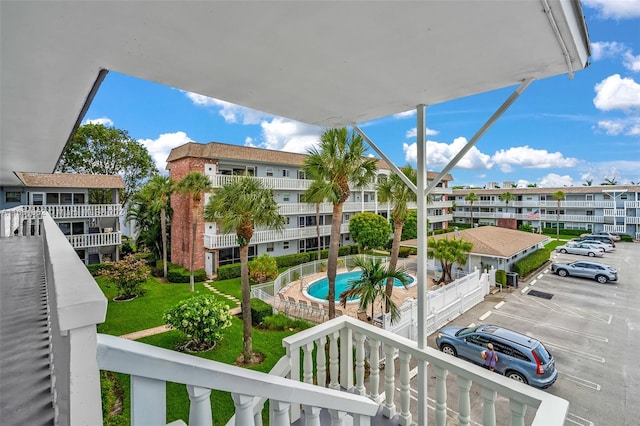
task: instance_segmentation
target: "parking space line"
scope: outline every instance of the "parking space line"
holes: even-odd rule
[[[601,388],[601,385],[581,378],[564,373],[560,374],[566,379],[564,380],[568,380],[577,384],[578,385],[590,388],[600,392]]]
[[[528,286],[524,288],[520,291],[522,295],[523,294],[526,293],[528,291],[529,287]]]
[[[584,312],[586,316],[590,317],[595,320],[609,324],[610,324],[612,319],[612,315],[607,315],[609,316],[608,320],[603,319],[598,316],[593,314],[589,312],[585,312],[583,309],[577,308],[573,308],[575,309]],[[583,315],[581,315],[569,309],[559,305],[555,302],[553,303],[561,309],[572,313],[582,318],[587,318]]]
[[[567,418],[564,420],[567,422],[583,426],[593,426],[594,422],[588,420],[578,416],[572,413],[567,413]]]
[[[543,276],[542,272],[541,275],[540,273],[537,277],[537,279],[541,279]]]
[[[533,279],[535,280],[532,280],[530,284],[531,286],[535,285],[535,284],[537,281],[537,279]]]
[[[576,355],[595,362],[605,364],[605,359],[601,357],[592,354],[592,353],[574,350],[570,348],[552,343],[545,339],[545,346],[553,348],[553,349]]]
[[[551,328],[555,330],[561,330],[569,333],[575,335],[580,335],[588,338],[592,340],[608,343],[608,338],[600,336],[582,332],[578,330],[575,330],[558,326],[559,325],[548,323],[544,323],[534,322],[538,326],[547,327]],[[518,315],[502,312],[496,312],[496,314],[508,317],[514,319],[518,319],[527,322],[534,323],[531,319],[523,317]]]
[[[504,305],[505,303],[506,302],[502,301],[496,305],[495,306],[495,307],[493,308],[498,309]]]

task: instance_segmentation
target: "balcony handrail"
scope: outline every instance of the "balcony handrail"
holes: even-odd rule
[[[100,369],[126,374],[155,381],[180,383],[204,389],[213,389],[234,394],[265,398],[277,401],[335,410],[373,418],[378,410],[378,405],[366,397],[324,388],[290,379],[201,358],[158,347],[103,334],[98,334],[98,362]],[[149,411],[157,408],[156,401],[147,401]],[[144,407],[131,407],[133,411]]]

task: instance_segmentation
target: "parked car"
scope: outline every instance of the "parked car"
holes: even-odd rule
[[[597,235],[590,235],[592,234],[584,236],[577,239],[575,239],[581,242],[587,240],[597,241],[607,243],[613,245],[615,248],[615,241],[611,238],[607,236]]]
[[[603,231],[599,231],[601,232],[594,232],[590,234],[582,234],[581,237],[594,236],[605,236],[610,238],[615,241],[620,241],[621,237],[618,235]]]
[[[558,374],[555,365],[554,358],[539,340],[505,328],[494,325],[481,325],[473,327],[447,326],[439,331],[436,338],[437,347],[444,353],[465,359],[479,365],[483,365],[482,351],[486,350],[488,343],[492,344],[498,356],[494,371],[513,379],[540,388],[547,388],[555,382]]]
[[[613,245],[595,240],[584,239],[584,240],[574,243],[586,244],[604,249],[605,253],[615,251],[615,247]],[[573,242],[570,242],[566,244],[569,244]]]
[[[617,281],[618,277],[617,270],[608,265],[600,263],[588,261],[576,261],[569,263],[554,263],[551,268],[552,272],[557,274],[562,277],[573,276],[594,279],[600,283],[604,284],[610,281]]]
[[[556,247],[556,251],[563,253],[575,254],[582,255],[586,255],[590,257],[602,257],[604,254],[604,249],[586,244],[580,243],[568,243],[561,246]]]

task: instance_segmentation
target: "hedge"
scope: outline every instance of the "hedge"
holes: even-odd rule
[[[591,231],[587,230],[568,229],[560,228],[560,232],[558,233],[565,235],[570,235],[579,236],[583,234],[587,234]],[[542,228],[542,233],[545,234],[556,234],[557,232],[556,228]]]
[[[267,316],[273,315],[273,307],[269,304],[258,298],[252,298],[250,304],[251,302],[251,311],[252,325],[256,326],[261,324]]]
[[[400,248],[399,246],[399,255],[398,253],[399,258],[406,258],[411,254],[412,250],[412,248],[408,247],[401,246]]]
[[[87,265],[87,268],[93,277],[96,277],[101,276],[102,270],[107,270],[111,269],[111,265],[107,263],[96,263],[98,264],[93,264]]]
[[[495,277],[496,284],[500,286],[501,287],[506,287],[507,280],[506,277],[506,271],[502,269],[498,269],[500,270],[496,270]]]
[[[168,266],[167,280],[172,283],[190,283],[190,271],[182,266],[169,263]],[[199,269],[194,271],[194,282],[202,282],[206,280],[206,274],[203,269]]]
[[[542,248],[515,262],[511,267],[512,271],[517,273],[521,276],[524,276],[530,272],[535,270],[539,268],[547,262],[550,258],[551,250],[547,248]]]
[[[225,280],[240,277],[241,275],[241,264],[231,264],[225,265],[218,267],[217,272],[217,280]]]

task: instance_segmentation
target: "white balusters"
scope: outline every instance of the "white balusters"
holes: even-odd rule
[[[329,388],[334,389],[341,389],[338,381],[339,369],[338,346],[338,340],[339,332],[334,332],[329,335],[329,365],[330,379]]]
[[[385,391],[385,400],[383,410],[383,415],[388,418],[394,417],[396,413],[396,409],[394,401],[395,379],[394,359],[396,348],[390,345],[384,344],[385,360],[385,381],[384,385]]]
[[[164,381],[131,375],[131,421],[133,426],[152,424],[166,424],[166,384]]]
[[[380,341],[371,339],[369,340],[370,356],[370,364],[369,387],[370,392],[369,396],[373,401],[377,401],[379,394],[379,379],[380,363],[379,359]]]
[[[331,425],[334,426],[342,426],[346,425],[346,412],[331,409],[327,411],[329,411],[331,418]]]
[[[449,371],[439,366],[432,366],[435,370],[436,380],[436,396],[435,413],[436,425],[441,426],[445,426],[447,418],[447,400],[446,379]]]
[[[270,401],[271,417],[271,424],[275,426],[289,426],[291,423],[289,417],[289,413],[290,403],[280,401],[272,400]]]
[[[409,353],[402,351],[399,352],[400,368],[400,396],[401,402],[400,413],[400,417],[399,421],[402,426],[410,426],[412,422],[412,416],[410,410],[410,372],[409,363],[411,356]]]
[[[210,399],[211,389],[204,388],[190,385],[187,385],[187,389],[190,400],[189,423],[190,425],[205,426],[212,426],[212,421],[211,404]]]
[[[482,414],[483,418],[483,425],[488,426],[496,426],[496,421],[495,404],[497,397],[497,391],[483,387],[481,390],[481,394],[483,399],[483,410]]]
[[[524,421],[524,417],[526,412],[527,406],[513,399],[510,399],[511,421],[511,426],[524,426],[525,422]]]
[[[254,426],[253,408],[253,396],[245,395],[234,393],[231,394],[236,409],[235,416],[235,426]],[[190,425],[192,425],[190,420]]]
[[[325,351],[326,339],[324,336],[316,341],[317,346],[316,365],[317,379],[317,383],[319,386],[326,387],[326,353]]]
[[[356,373],[356,385],[355,389],[357,394],[362,395],[366,395],[366,389],[364,385],[364,377],[365,373],[364,364],[364,356],[365,358],[364,349],[364,345],[365,335],[361,333],[356,333],[355,337],[356,343],[356,359],[355,363]]]
[[[320,413],[321,409],[318,407],[308,406],[304,406],[304,426],[320,426]]]
[[[471,380],[460,376],[458,376],[457,385],[458,383],[459,402],[458,409],[459,413],[458,418],[458,424],[461,426],[470,425],[470,395],[469,393],[472,382]]]
[[[314,343],[310,342],[302,346],[303,352],[303,382],[313,384],[313,367],[312,352],[314,347]]]

